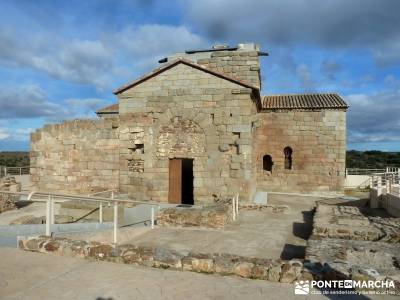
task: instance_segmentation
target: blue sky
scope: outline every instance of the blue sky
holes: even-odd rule
[[[1,0],[0,6],[0,150],[29,150],[29,132],[46,124],[74,118],[95,117],[94,110],[116,101],[111,90],[157,66],[157,60],[174,52],[190,49],[207,48],[216,43],[226,43],[233,46],[241,42],[256,42],[271,55],[262,59],[263,94],[315,92],[338,92],[351,106],[348,113],[348,149],[400,151],[400,34],[399,1],[395,0],[262,0],[203,0],[137,1],[131,0],[56,1]]]

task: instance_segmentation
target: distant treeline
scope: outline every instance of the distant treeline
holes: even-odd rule
[[[30,165],[29,152],[0,152],[0,166],[17,167],[21,167],[28,166]]]
[[[395,166],[400,167],[400,152],[393,152],[371,151],[358,151],[353,150],[347,151],[346,168],[358,168],[379,169],[384,168],[387,166]],[[15,167],[29,166],[29,152],[0,152],[0,165],[4,166]]]
[[[382,169],[388,166],[400,167],[400,152],[393,152],[371,151],[358,151],[353,150],[347,151],[346,164],[346,168],[353,168],[376,169]]]

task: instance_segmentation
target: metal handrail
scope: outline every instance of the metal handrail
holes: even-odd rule
[[[26,175],[30,173],[30,166],[16,167],[14,167],[0,166],[0,177],[2,176],[3,170],[4,172],[4,176],[11,175]]]
[[[94,193],[90,194],[88,194],[88,197],[92,197],[98,195],[106,193],[110,193],[111,194],[111,198],[115,198],[112,196],[116,195],[114,194],[119,192],[118,191],[117,189],[109,189],[111,190],[107,190]]]
[[[51,235],[51,227],[54,223],[54,198],[60,198],[66,200],[77,200],[91,202],[99,202],[99,222],[102,223],[102,208],[104,203],[114,203],[113,242],[116,244],[117,242],[118,226],[118,203],[133,203],[146,204],[151,206],[151,228],[154,228],[155,221],[154,206],[159,206],[160,203],[121,199],[106,198],[100,197],[88,197],[73,195],[39,192],[41,191],[24,192],[20,192],[0,191],[0,194],[10,194],[14,195],[27,196],[27,201],[32,201],[32,197],[47,197],[46,204],[46,235],[49,236]],[[41,199],[34,200],[40,202]]]
[[[92,202],[99,202],[106,203],[110,202],[117,203],[130,203],[145,204],[153,206],[159,206],[160,204],[159,202],[143,201],[123,199],[115,199],[103,197],[96,197],[82,196],[66,194],[50,193],[36,191],[32,192],[16,192],[4,191],[0,190],[0,193],[27,196],[31,195],[30,200],[27,201],[31,201],[32,197],[35,196],[47,197],[50,196],[54,198],[57,198],[69,200],[78,200]],[[171,204],[173,207],[177,205]],[[41,201],[38,199],[34,201]]]
[[[54,223],[54,203],[56,199],[85,201],[90,202],[99,202],[99,223],[102,223],[102,212],[104,203],[108,204],[113,203],[114,205],[113,240],[115,244],[117,243],[118,225],[118,204],[129,203],[151,205],[151,213],[150,217],[151,223],[151,227],[153,230],[155,223],[155,206],[159,207],[161,205],[159,204],[168,205],[175,208],[176,204],[163,203],[148,201],[142,201],[123,199],[115,199],[113,192],[111,198],[87,196],[72,195],[66,194],[50,193],[37,191],[25,192],[13,192],[0,190],[0,194],[27,196],[27,201],[46,202],[46,235],[51,236],[51,227]],[[37,199],[33,200],[34,197],[48,198],[47,200]],[[236,205],[238,211],[238,197],[237,195]],[[204,206],[193,205],[190,207],[202,207]]]
[[[384,169],[372,169],[352,168],[346,168],[346,176],[349,175],[369,175],[380,174],[391,173],[395,173],[399,172],[400,168],[396,167],[387,167]]]

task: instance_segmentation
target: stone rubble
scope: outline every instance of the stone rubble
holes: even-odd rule
[[[15,192],[20,192],[21,190],[21,183],[17,182],[15,178],[15,177],[10,176],[6,176],[8,177],[0,178],[0,190],[4,191]],[[4,194],[0,194],[0,213],[1,213],[8,210],[16,209],[15,201],[14,200],[15,196]]]
[[[400,295],[400,218],[383,218],[370,215],[370,211],[362,207],[342,205],[333,205],[318,203],[314,217],[313,231],[306,248],[305,267],[317,279],[341,280],[346,279],[365,282],[370,280],[374,281],[378,280],[382,281],[393,280],[395,284],[395,292]]]

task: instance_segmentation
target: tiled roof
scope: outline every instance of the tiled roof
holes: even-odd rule
[[[192,67],[202,71],[235,83],[248,88],[259,91],[259,87],[249,84],[235,77],[226,75],[222,73],[209,69],[204,66],[200,65],[189,60],[183,58],[179,58],[179,59],[169,62],[155,69],[149,73],[144,75],[136,80],[124,85],[117,89],[113,91],[114,94],[118,94],[151,78],[181,63]]]
[[[95,112],[98,114],[103,114],[114,113],[118,113],[119,111],[119,104],[117,103],[112,105],[111,105],[100,109]]]
[[[263,96],[262,101],[262,110],[279,109],[346,109],[349,107],[338,94],[331,93],[333,94],[303,94],[281,95],[275,95]]]

